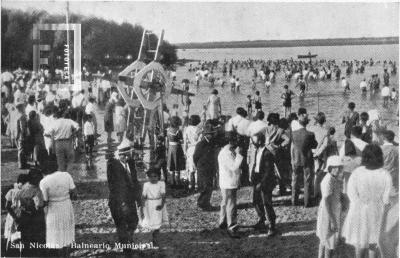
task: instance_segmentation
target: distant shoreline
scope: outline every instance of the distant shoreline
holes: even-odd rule
[[[318,46],[333,46],[356,45],[371,45],[394,44],[399,44],[399,37],[383,37],[379,38],[345,38],[323,39],[290,40],[266,40],[244,41],[220,42],[212,42],[190,43],[182,43],[174,44],[177,48],[181,50],[188,49],[205,49],[228,48],[265,48],[288,47],[295,47]]]

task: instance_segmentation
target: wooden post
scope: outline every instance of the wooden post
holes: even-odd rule
[[[40,59],[39,61],[40,56],[40,52],[39,48],[40,42],[40,31],[37,24],[34,24],[33,27],[33,35],[32,33],[33,39],[33,71],[38,72],[40,67],[39,62],[40,64]]]
[[[70,45],[69,30],[70,32],[69,25],[69,3],[67,0],[66,5],[66,24],[67,38],[68,56],[68,83],[70,86],[71,82],[71,78],[70,59]]]
[[[74,91],[79,91],[82,89],[81,80],[81,24],[77,24],[74,30]]]

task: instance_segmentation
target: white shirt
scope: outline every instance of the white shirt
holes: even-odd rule
[[[360,85],[360,89],[367,88],[367,84],[366,81],[361,81]]]
[[[101,88],[104,90],[110,89],[111,87],[110,81],[106,80],[102,80],[101,84]]]
[[[368,143],[365,142],[358,138],[356,138],[352,136],[350,139],[354,144],[356,148],[357,155],[360,156],[361,156],[361,153],[368,144]],[[339,156],[344,157],[345,155],[345,144],[343,144],[339,152]]]
[[[46,103],[49,103],[55,101],[56,96],[51,92],[49,91],[47,94],[45,99]]]
[[[95,105],[93,103],[89,102],[86,106],[85,109],[85,113],[88,114],[95,113]]]
[[[48,116],[42,115],[40,121],[42,125],[44,130],[43,134],[50,134],[51,129],[53,124],[55,120],[53,116]]]
[[[71,103],[73,108],[75,108],[80,107],[85,105],[85,101],[84,101],[85,99],[84,95],[80,93],[80,94],[77,95],[73,97]]]
[[[235,128],[237,132],[237,133],[241,135],[248,135],[248,128],[251,122],[248,120],[244,118],[239,115],[235,115],[237,116],[231,118],[228,122],[226,126],[226,131],[233,131]]]
[[[17,89],[14,94],[14,103],[23,102],[25,102],[25,94],[18,89]]]
[[[254,172],[257,173],[259,173],[260,164],[263,152],[265,148],[265,146],[257,150],[256,160],[256,164]]]
[[[270,81],[266,81],[265,84],[265,86],[269,88],[272,84]]]
[[[168,112],[164,111],[163,112],[164,124],[170,123],[169,122],[170,116]]]
[[[341,81],[342,87],[346,87],[348,83],[346,79],[344,79]]]
[[[49,134],[54,136],[54,140],[59,140],[70,139],[72,135],[73,129],[78,130],[79,130],[79,124],[74,121],[70,119],[60,118],[56,119],[55,119],[51,128],[49,131]]]
[[[235,84],[236,80],[232,77],[230,80],[231,85],[232,84]]]
[[[382,97],[386,97],[390,96],[390,88],[388,86],[384,86],[381,91],[381,93]]]
[[[57,94],[60,100],[61,99],[68,99],[68,101],[71,97],[71,96],[70,92],[68,88],[60,88],[57,90]]]
[[[94,135],[94,126],[92,122],[87,121],[84,123],[84,127],[83,130],[84,136]]]
[[[218,156],[219,174],[219,184],[221,189],[237,189],[239,186],[240,176],[241,172],[240,165],[244,157],[237,153],[235,158],[229,148],[228,144],[221,149]]]
[[[293,131],[291,132],[296,131],[302,128],[303,127],[299,124],[298,120],[293,120],[291,123],[291,129]]]
[[[263,132],[265,135],[265,131],[267,127],[267,125],[264,121],[258,120],[257,121],[251,122],[248,127],[247,130],[248,130],[248,134],[247,135],[251,137],[261,132]]]
[[[25,113],[29,118],[29,114],[31,111],[35,111],[39,116],[37,109],[35,105],[33,105],[27,104],[25,109]]]

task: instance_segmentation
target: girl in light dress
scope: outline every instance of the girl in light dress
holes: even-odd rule
[[[162,225],[168,223],[168,215],[165,203],[166,199],[166,193],[165,182],[160,181],[160,171],[155,169],[151,169],[146,173],[149,179],[149,182],[144,183],[143,187],[142,198],[142,204],[140,208],[140,214],[142,222],[141,224],[143,228],[147,229],[152,230],[153,246],[158,247],[158,240],[159,230]]]
[[[335,155],[328,158],[326,169],[327,174],[323,179],[321,183],[321,192],[322,198],[318,209],[316,234],[320,240],[318,258],[331,257],[333,252],[337,246],[340,234],[340,219],[342,210],[342,206],[341,202],[342,198],[343,176],[343,165],[341,157]]]
[[[187,178],[189,182],[189,189],[194,191],[196,187],[196,168],[194,164],[193,157],[194,151],[197,143],[200,139],[201,129],[198,127],[201,121],[200,116],[196,115],[192,115],[189,120],[189,126],[186,127],[183,134],[184,142],[184,151],[186,155],[186,166],[188,174],[187,173]]]
[[[127,110],[124,103],[123,99],[119,99],[115,107],[115,130],[118,137],[119,144],[120,143],[121,143],[125,132],[127,128],[126,121],[127,114]]]
[[[383,154],[381,149],[378,145],[370,144],[363,149],[362,155],[361,166],[356,169],[352,172],[347,185],[347,193],[350,203],[348,212],[343,226],[343,230],[342,234],[347,244],[352,245],[355,249],[355,258],[368,257],[376,257],[378,250],[378,243],[381,232],[381,225],[382,217],[390,206],[390,194],[392,187],[392,179],[389,172],[382,168],[384,163]]]

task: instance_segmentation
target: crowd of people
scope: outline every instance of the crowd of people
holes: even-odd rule
[[[118,135],[118,151],[107,159],[107,177],[110,191],[109,206],[120,242],[126,244],[124,251],[128,254],[132,252],[128,244],[133,242],[133,234],[139,225],[152,231],[154,246],[158,246],[160,227],[168,223],[166,196],[168,189],[188,186],[188,191],[199,192],[197,207],[206,212],[216,210],[211,204],[212,193],[218,185],[222,196],[218,226],[233,238],[241,238],[237,218],[237,194],[240,187],[251,186],[253,190],[252,201],[259,220],[253,227],[257,230],[266,230],[268,238],[275,236],[279,229],[272,199],[275,188],[279,188],[279,195],[291,195],[291,205],[309,207],[319,205],[317,221],[317,235],[320,240],[319,257],[330,257],[344,236],[346,243],[356,247],[356,257],[363,257],[367,250],[373,256],[379,249],[382,254],[396,247],[380,241],[385,235],[380,226],[398,193],[398,144],[394,141],[395,133],[387,129],[377,109],[359,113],[352,101],[343,115],[345,142],[338,148],[335,127],[327,127],[326,114],[319,111],[312,126],[306,108],[299,108],[295,114],[291,109],[293,93],[286,84],[281,97],[284,108],[283,117],[278,113],[264,113],[260,93],[256,91],[254,97],[248,95],[246,107],[237,107],[233,117],[224,116],[218,91],[214,89],[204,106],[202,114],[189,116],[189,100],[184,119],[165,109],[167,129],[158,135],[150,168],[146,172],[148,182],[140,184],[134,154],[136,147],[134,141],[127,136],[129,129],[129,108],[115,89],[105,86],[102,100],[90,89],[74,92],[41,88],[36,82],[28,83],[32,75],[19,71],[22,75],[14,75],[2,93],[2,133],[9,137],[11,147],[18,147],[18,164],[21,169],[29,169],[29,173],[20,175],[14,187],[6,196],[8,213],[6,236],[10,244],[18,237],[26,247],[32,242],[42,244],[43,250],[22,248],[25,255],[37,255],[39,251],[57,249],[59,255],[65,255],[75,238],[74,218],[71,200],[76,199],[76,188],[70,174],[75,152],[80,146],[84,146],[88,168],[93,167],[92,154],[98,135],[99,116],[96,106],[101,102],[105,104],[104,129],[111,152],[112,134]],[[271,83],[277,71],[291,70],[302,93],[306,90],[310,74],[295,74],[318,69],[301,62],[290,60],[266,61],[248,60],[244,62],[225,62],[222,71],[231,75],[233,67],[247,67],[254,70],[255,64],[262,66],[262,74],[255,70],[253,75]],[[212,62],[197,70],[197,77],[210,77],[219,63]],[[361,74],[368,61],[344,63]],[[339,69],[335,62],[322,60],[318,63],[326,74],[325,67]],[[240,91],[239,77],[231,82],[232,91]],[[206,67],[212,67],[209,75],[200,74]],[[384,74],[385,88],[390,83]],[[303,203],[299,198],[303,185]],[[395,62],[386,63],[395,67]]]
[[[275,81],[279,73],[283,74],[288,84],[293,78],[295,82],[295,88],[299,88],[299,96],[304,98],[306,90],[309,88],[309,82],[333,80],[340,81],[344,94],[351,91],[350,84],[347,77],[354,73],[359,74],[363,74],[368,66],[380,65],[381,61],[365,60],[359,60],[343,61],[340,63],[335,60],[316,60],[315,62],[299,61],[291,59],[271,60],[257,60],[249,59],[244,61],[231,59],[231,61],[225,60],[221,65],[218,61],[208,62],[200,62],[194,68],[191,64],[188,70],[195,73],[194,83],[199,87],[201,80],[209,82],[211,87],[218,86],[224,87],[227,83],[226,76],[229,76],[229,82],[232,92],[240,92],[241,80],[232,72],[241,69],[253,70],[253,74],[251,84],[252,89],[256,91],[256,83],[262,82],[267,92]],[[389,78],[397,73],[397,66],[395,61],[390,61],[383,60],[383,73],[382,78],[384,83],[381,89],[381,80],[378,74],[372,74],[368,80],[365,78],[361,81],[359,87],[364,95],[369,88],[370,95],[375,95],[381,91],[382,98],[385,100],[384,107],[388,107],[389,99],[396,104],[398,100],[398,95],[397,88],[393,86],[390,90]],[[215,77],[217,72],[222,73],[222,77]],[[341,66],[346,72],[342,73]]]

